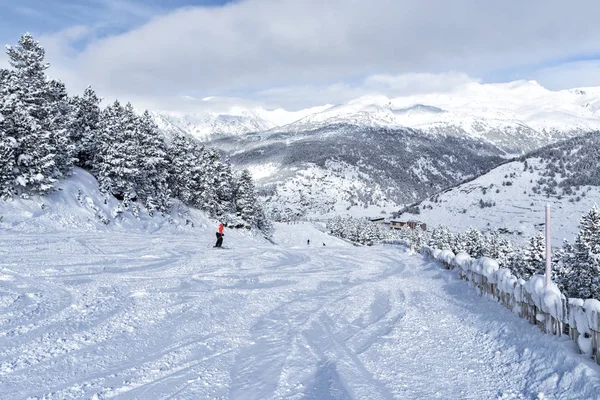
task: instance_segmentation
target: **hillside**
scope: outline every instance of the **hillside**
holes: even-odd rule
[[[207,218],[205,213],[193,208],[188,207],[176,199],[171,199],[173,204],[170,212],[164,215],[157,212],[151,217],[141,204],[137,204],[138,216],[134,216],[130,210],[124,210],[120,201],[111,196],[106,196],[100,192],[97,181],[88,171],[75,167],[72,176],[57,183],[57,191],[44,196],[33,195],[22,198],[16,197],[12,200],[0,201],[0,231],[13,232],[34,232],[79,231],[101,232],[108,231],[135,232],[176,232],[204,226],[215,225],[215,222]]]
[[[414,202],[468,178],[476,176],[496,165],[502,160],[503,151],[490,145],[466,138],[446,137],[433,138],[411,129],[369,128],[341,124],[311,131],[297,133],[274,131],[259,134],[225,138],[210,143],[228,153],[233,165],[239,168],[247,168],[254,173],[259,190],[272,216],[287,218],[323,216],[334,213],[371,214],[397,209],[400,205]]]
[[[600,134],[593,133],[548,146],[512,162],[506,163],[471,181],[445,191],[419,204],[420,215],[404,213],[400,219],[419,219],[432,225],[445,224],[455,230],[464,230],[473,225],[483,230],[497,227],[510,233],[516,241],[523,241],[529,236],[544,228],[544,208],[547,203],[551,205],[552,217],[553,243],[559,245],[564,237],[572,241],[577,232],[579,218],[591,208],[594,203],[600,203]]]

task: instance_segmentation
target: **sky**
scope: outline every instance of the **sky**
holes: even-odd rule
[[[343,103],[359,96],[377,94],[389,97],[447,91],[469,82],[492,83],[524,79],[533,80],[552,90],[586,86],[600,86],[600,2],[593,0],[515,0],[493,1],[465,0],[145,0],[0,0],[0,40],[7,44],[16,44],[21,33],[29,31],[45,47],[48,61],[52,64],[48,74],[65,82],[72,93],[80,92],[89,84],[107,101],[117,98],[143,108],[191,112],[208,106],[223,107],[234,104],[293,110],[319,105]],[[6,56],[1,54],[0,65],[6,66]]]

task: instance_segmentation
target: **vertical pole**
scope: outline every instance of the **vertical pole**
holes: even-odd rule
[[[550,204],[546,204],[545,215],[545,228],[546,248],[545,271],[545,287],[548,288],[551,282],[551,242],[550,219]]]

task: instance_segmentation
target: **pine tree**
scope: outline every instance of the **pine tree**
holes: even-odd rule
[[[6,199],[12,197],[15,184],[15,177],[13,169],[15,164],[15,151],[16,143],[15,139],[6,133],[8,121],[4,116],[7,108],[5,102],[8,102],[9,88],[9,83],[12,77],[10,71],[4,69],[0,69],[0,199]]]
[[[574,250],[572,245],[565,239],[561,248],[558,249],[552,253],[552,279],[557,285],[562,292],[568,292],[568,281],[571,271],[573,262],[572,261],[574,257]]]
[[[341,216],[337,215],[335,217],[327,221],[326,228],[331,235],[338,237],[344,237],[342,236],[343,230],[343,221]]]
[[[428,242],[428,246],[429,246],[436,249],[441,249],[444,245],[444,238],[443,233],[441,227],[435,227],[432,231]]]
[[[256,193],[253,181],[249,171],[247,170],[243,170],[237,182],[235,194],[236,213],[240,218],[251,226],[256,224],[257,211],[257,202]]]
[[[3,117],[2,126],[5,137],[11,138],[14,144],[13,148],[15,181],[23,193],[46,193],[52,190],[57,179],[69,173],[73,162],[72,148],[68,135],[67,125],[69,121],[70,109],[64,85],[57,81],[47,81],[45,74],[48,64],[44,63],[45,52],[42,46],[32,38],[31,34],[23,34],[17,46],[7,46],[7,52],[12,71],[2,73],[2,100],[0,104],[0,113]]]
[[[588,298],[593,298],[600,299],[600,210],[595,204],[590,211],[580,219],[580,229],[574,247],[572,264],[568,279],[567,289],[571,297]]]
[[[137,132],[138,158],[137,162],[139,170],[136,183],[136,191],[140,200],[144,202],[146,209],[152,214],[155,209],[161,212],[166,212],[170,206],[169,198],[171,194],[168,183],[169,174],[168,170],[166,145],[151,117],[147,110],[139,120],[139,124]]]
[[[518,260],[515,266],[516,272],[519,277],[524,279],[528,279],[535,274],[540,274],[544,273],[545,267],[545,239],[543,233],[539,233],[533,236],[529,239],[528,246],[524,251],[522,255]]]
[[[192,155],[195,153],[200,153],[204,150],[195,146],[194,142],[181,135],[176,135],[173,139],[171,143],[167,148],[167,158],[169,167],[168,174],[168,185],[173,197],[177,198],[186,204],[190,204],[193,198],[192,189],[194,185],[192,175],[198,166],[194,164],[195,157]]]
[[[442,231],[443,241],[444,245],[443,250],[453,250],[453,245],[455,241],[454,235],[453,234],[447,226],[442,226]]]
[[[224,178],[220,176],[220,161],[217,152],[199,146],[193,145],[192,162],[193,166],[191,178],[192,184],[191,192],[193,197],[192,204],[199,208],[208,212],[211,216],[223,219],[226,213],[225,210],[229,209],[226,204],[222,204],[218,194],[222,184],[222,179],[229,179],[229,177]]]
[[[470,256],[474,258],[478,258],[482,256],[483,252],[483,236],[480,231],[476,228],[473,227],[468,229],[465,235],[464,240],[465,250]]]
[[[452,246],[452,251],[456,254],[460,253],[461,252],[466,252],[468,255],[467,248],[466,240],[466,236],[464,233],[460,232],[454,236],[454,240]]]
[[[15,144],[14,139],[8,137],[3,131],[0,122],[0,199],[7,199],[13,196],[14,182],[15,177],[13,172],[15,159],[14,156],[14,150]]]
[[[485,236],[482,255],[496,260],[501,268],[509,268],[511,263],[511,255],[513,252],[511,243],[506,239],[501,237],[500,233],[496,228]]]
[[[71,140],[75,147],[75,156],[77,159],[77,165],[91,170],[95,154],[98,148],[98,134],[101,113],[100,106],[101,99],[96,94],[94,90],[88,86],[84,91],[83,96],[76,96],[71,99],[71,106],[73,110],[73,120],[70,128]]]
[[[426,238],[421,229],[415,228],[416,229],[411,229],[410,239],[411,247],[412,250],[417,252],[421,251],[422,246],[426,243]]]
[[[273,225],[271,221],[266,217],[264,210],[264,206],[262,203],[258,203],[258,209],[256,227],[263,233],[264,238],[271,240],[273,235]]]
[[[98,149],[94,162],[94,173],[99,182],[102,191],[124,201],[124,207],[129,207],[130,201],[136,199],[135,183],[139,173],[137,162],[137,148],[134,138],[136,134],[136,118],[130,105],[123,107],[116,100],[115,103],[103,110],[99,132],[100,139]]]
[[[46,100],[48,104],[48,113],[47,117],[48,123],[48,129],[51,133],[50,137],[55,151],[55,163],[61,177],[69,175],[73,165],[76,160],[76,148],[71,139],[71,129],[74,115],[71,102],[68,96],[64,83],[56,80],[50,80],[47,84]]]

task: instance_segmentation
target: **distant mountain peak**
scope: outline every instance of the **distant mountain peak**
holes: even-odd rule
[[[550,91],[533,80],[520,80],[512,82],[495,84],[470,83],[448,92],[422,94],[392,98],[381,95],[367,95],[338,105],[327,105],[296,111],[287,111],[283,109],[268,110],[258,107],[250,108],[239,106],[231,107],[229,111],[220,113],[201,111],[191,114],[155,113],[158,125],[172,132],[184,132],[203,141],[209,141],[216,137],[235,136],[272,130],[298,133],[343,124],[361,127],[400,128],[404,127],[417,129],[428,135],[447,135],[472,138],[490,143],[511,152],[522,153],[561,139],[600,129],[600,88],[578,88],[562,91]]]

